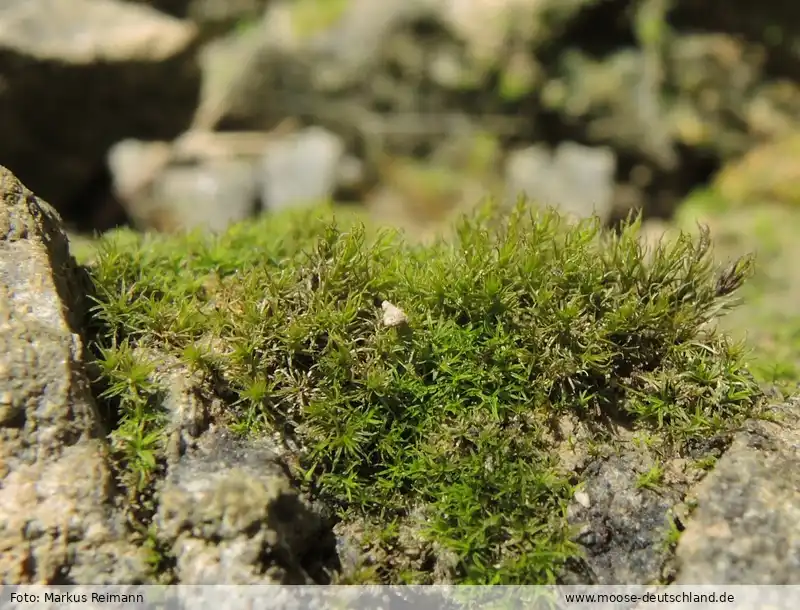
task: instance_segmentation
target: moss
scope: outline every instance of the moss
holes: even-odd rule
[[[664,469],[659,465],[655,465],[637,477],[637,487],[657,491],[663,482],[664,476]]]
[[[129,484],[144,485],[157,475],[163,418],[158,412],[158,394],[136,354],[154,352],[185,361],[198,375],[210,378],[227,405],[225,423],[242,435],[291,434],[302,448],[296,467],[307,489],[361,535],[360,548],[371,548],[368,559],[344,581],[433,582],[442,565],[451,566],[445,578],[460,583],[550,583],[566,560],[578,553],[565,511],[581,476],[564,468],[553,449],[552,429],[560,417],[582,418],[599,437],[610,420],[646,435],[664,457],[681,453],[690,441],[734,428],[757,409],[761,394],[742,361],[742,349],[708,326],[749,271],[747,259],[722,272],[712,266],[706,237],[681,239],[648,255],[636,238],[636,225],[614,238],[602,234],[596,221],[565,225],[554,212],[532,212],[520,205],[509,218],[490,208],[460,221],[453,239],[415,246],[393,231],[373,231],[351,220],[316,219],[312,212],[236,227],[221,237],[117,235],[104,239],[91,270],[97,287],[95,352],[110,396],[119,402],[120,421],[114,439],[134,473]],[[390,328],[381,323],[384,299],[403,309],[409,324]]]

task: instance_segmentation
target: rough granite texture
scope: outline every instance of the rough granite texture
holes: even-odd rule
[[[579,530],[574,540],[583,547],[584,559],[571,565],[563,578],[571,583],[609,585],[624,583],[643,583],[657,581],[661,576],[662,568],[670,554],[663,543],[671,507],[681,501],[681,486],[656,491],[637,487],[637,476],[644,471],[645,456],[640,452],[631,450],[620,454],[592,460],[583,474],[586,478],[583,505],[576,501],[570,508],[571,521]]]
[[[182,584],[313,584],[325,581],[323,567],[335,567],[335,540],[329,527],[300,499],[275,451],[266,444],[254,444],[240,440],[223,431],[211,429],[194,450],[190,451],[172,468],[159,494],[160,503],[156,521],[160,541],[176,559],[175,575]]]
[[[678,584],[712,583],[719,584],[800,585],[800,400],[796,398],[771,410],[778,421],[750,421],[736,436],[732,445],[719,461],[714,469],[693,491],[697,506],[677,547],[677,557],[679,564]]]
[[[56,211],[24,187],[7,169],[0,167],[0,477],[0,580],[5,583],[140,583],[145,576],[145,563],[139,549],[127,542],[124,526],[112,508],[113,483],[106,457],[102,428],[82,365],[82,345],[79,333],[81,280]]]

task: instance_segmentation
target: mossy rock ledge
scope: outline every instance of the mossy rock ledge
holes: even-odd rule
[[[533,212],[522,205],[510,213],[488,208],[461,220],[451,236],[425,246],[314,210],[237,226],[222,235],[144,236],[122,231],[104,237],[87,268],[91,303],[81,332],[88,356],[81,361],[93,379],[97,424],[108,431],[107,465],[117,482],[108,510],[125,522],[126,542],[142,552],[148,568],[144,581],[182,583],[648,583],[681,580],[681,538],[696,518],[712,519],[701,499],[713,494],[713,476],[734,446],[751,450],[742,434],[768,434],[776,413],[745,366],[743,347],[714,330],[714,322],[750,270],[749,258],[722,269],[712,265],[708,237],[682,238],[648,251],[641,246],[635,223],[617,235],[604,234],[596,222],[567,223],[554,212]],[[799,428],[788,406],[780,435]],[[28,192],[26,214],[36,215],[40,202]],[[50,244],[42,229],[19,238]],[[43,575],[15,573],[4,582],[34,580]]]

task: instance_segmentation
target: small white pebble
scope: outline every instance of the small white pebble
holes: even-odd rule
[[[402,325],[407,324],[408,320],[407,316],[402,310],[391,303],[384,300],[381,305],[383,312],[383,324],[388,327],[396,327]]]
[[[582,506],[587,509],[591,507],[591,502],[588,494],[584,491],[576,491],[574,495],[574,499]]]

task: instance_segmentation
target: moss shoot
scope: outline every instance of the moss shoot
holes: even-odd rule
[[[720,271],[711,262],[708,236],[681,238],[648,251],[638,242],[636,222],[617,235],[606,235],[595,220],[569,225],[554,212],[533,212],[521,205],[510,214],[488,209],[461,220],[453,236],[428,245],[411,244],[395,231],[372,231],[357,222],[317,218],[316,211],[239,226],[220,236],[140,237],[125,233],[105,238],[90,268],[96,285],[96,353],[106,400],[114,399],[119,418],[112,436],[133,488],[146,488],[159,473],[165,449],[164,414],[159,412],[159,389],[143,352],[178,358],[226,398],[225,424],[242,435],[288,434],[301,449],[294,467],[310,495],[322,501],[343,524],[357,524],[365,557],[359,572],[343,576],[349,582],[423,583],[436,581],[434,557],[452,557],[451,578],[456,583],[552,584],[564,562],[578,553],[565,512],[581,477],[562,466],[553,445],[553,429],[562,417],[584,421],[599,439],[610,423],[649,435],[664,455],[681,455],[691,442],[730,431],[756,412],[762,394],[743,362],[743,348],[715,331],[713,322],[750,270],[749,258]],[[395,327],[382,324],[383,300],[405,311],[409,323]],[[420,562],[396,561],[398,551],[417,544]],[[657,487],[662,479],[655,470],[639,482],[643,488]]]

